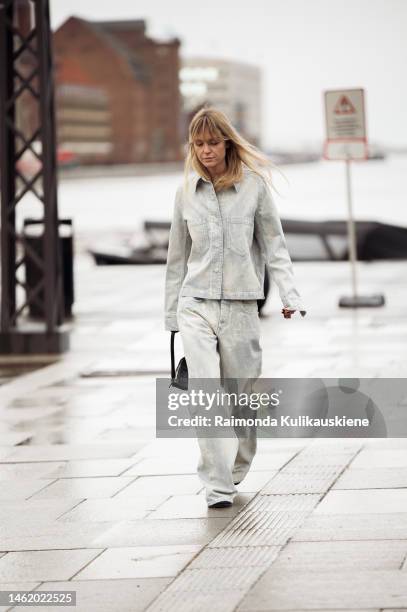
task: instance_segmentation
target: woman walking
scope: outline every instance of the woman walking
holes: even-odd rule
[[[189,147],[186,159],[184,182],[177,188],[167,256],[165,299],[165,330],[180,332],[190,379],[256,378],[261,375],[262,357],[257,299],[264,299],[264,285],[265,265],[278,287],[283,307],[281,312],[288,320],[297,309],[305,316],[300,294],[295,287],[293,269],[278,213],[271,195],[270,186],[271,162],[262,152],[248,143],[234,128],[223,112],[213,108],[202,108],[193,118],[189,127]],[[257,447],[256,429],[251,428],[241,437],[217,438],[197,437],[201,452],[197,472],[206,489],[206,499],[209,507],[225,507],[231,505],[237,492],[236,486],[247,474]]]

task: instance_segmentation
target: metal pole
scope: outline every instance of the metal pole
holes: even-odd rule
[[[61,243],[58,234],[57,179],[55,136],[54,92],[51,36],[49,18],[49,0],[0,0],[0,161],[1,205],[1,293],[0,354],[15,353],[59,353],[69,349],[69,333],[67,329],[59,329],[64,320],[63,280]],[[16,211],[24,212],[24,196],[30,192],[37,199],[42,209],[44,230],[39,246],[35,246],[16,226]],[[33,177],[27,176],[18,163],[25,151],[30,151],[41,163],[41,167]],[[19,112],[27,102],[28,91],[38,121],[19,122]],[[33,305],[39,306],[45,324],[31,324],[24,315],[24,310]],[[25,289],[25,302],[21,299],[16,309],[17,285]],[[35,267],[35,274],[31,277],[26,273],[32,263]],[[18,258],[17,244],[22,245],[24,253]],[[41,144],[41,153],[34,149],[34,145],[39,140]],[[25,267],[25,277],[21,279],[20,270],[23,263]]]
[[[347,224],[348,232],[349,258],[351,263],[352,281],[353,298],[356,302],[357,292],[356,264],[357,258],[356,237],[355,230],[355,226],[353,217],[352,202],[351,179],[350,167],[351,162],[348,156],[346,162],[346,176],[347,192],[348,214]]]
[[[42,131],[41,137],[42,147],[43,186],[44,198],[44,236],[43,240],[44,256],[45,295],[44,304],[45,319],[48,333],[63,322],[62,256],[58,232],[57,191],[56,150],[53,69],[51,49],[49,6],[48,0],[36,0],[35,7],[36,26],[38,34],[39,84],[41,103],[39,108]]]
[[[7,25],[13,21],[13,8],[11,4],[0,3],[0,119],[1,123],[0,134],[1,221],[1,331],[8,331],[11,321],[16,309],[16,301],[15,297],[16,287],[15,272],[16,246],[13,233],[15,225],[15,209],[7,206],[8,202],[13,201],[15,197],[14,163],[15,153],[15,141],[14,134],[6,120],[6,116],[14,124],[16,117],[16,105],[12,99],[13,89],[13,65],[9,60],[13,53],[13,40],[11,28]]]

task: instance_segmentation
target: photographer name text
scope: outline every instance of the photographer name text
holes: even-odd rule
[[[258,417],[225,417],[221,415],[216,415],[213,417],[199,415],[189,418],[172,415],[168,418],[168,424],[172,427],[214,427],[253,426],[278,427],[367,427],[371,424],[368,418],[354,418],[346,416],[335,415],[334,417],[317,418],[306,415],[302,415],[294,417],[287,415],[282,415],[278,418],[272,417],[268,415],[262,418]]]

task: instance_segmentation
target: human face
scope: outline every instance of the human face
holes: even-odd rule
[[[208,130],[205,130],[203,134],[198,134],[194,141],[194,150],[199,160],[205,167],[212,176],[218,175],[225,171],[226,167],[225,157],[226,151],[225,140],[216,136],[212,136]]]

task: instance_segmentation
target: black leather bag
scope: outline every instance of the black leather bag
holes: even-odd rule
[[[188,390],[188,372],[187,363],[185,357],[182,357],[178,364],[175,370],[175,362],[174,347],[175,335],[177,332],[171,330],[171,341],[170,345],[171,351],[171,382],[169,387],[173,386],[179,388],[183,390]]]

